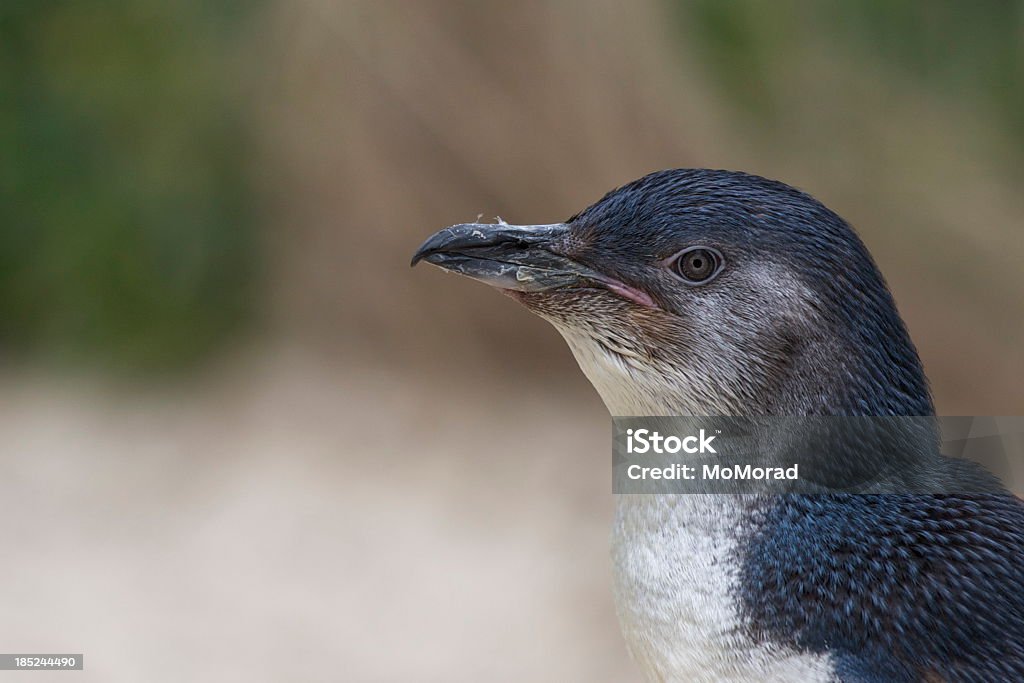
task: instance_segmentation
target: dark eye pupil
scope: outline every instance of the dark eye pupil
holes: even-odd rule
[[[702,282],[714,275],[718,267],[718,257],[712,252],[705,249],[695,249],[684,254],[677,263],[677,268],[680,275],[691,282]]]

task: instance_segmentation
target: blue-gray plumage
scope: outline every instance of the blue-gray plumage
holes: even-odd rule
[[[811,652],[828,653],[834,659],[840,680],[852,682],[971,681],[1024,681],[1024,515],[1020,502],[1009,495],[969,496],[860,495],[792,496],[775,501],[762,514],[744,544],[741,599],[757,637]]]
[[[564,223],[536,226],[463,224],[430,237],[414,256],[500,288],[555,325],[614,415],[929,416],[934,410],[921,363],[884,281],[863,243],[843,220],[812,197],[782,183],[742,173],[685,169],[654,173],[614,191]],[[955,495],[619,496],[613,541],[618,611],[630,649],[651,681],[1024,681],[1024,505],[1010,493],[998,492]]]

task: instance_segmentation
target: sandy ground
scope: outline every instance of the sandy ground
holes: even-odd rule
[[[314,355],[280,350],[259,355],[199,384],[162,391],[104,387],[88,382],[8,376],[0,390],[1,533],[6,545],[0,568],[0,641],[3,652],[77,652],[85,655],[84,673],[33,673],[33,681],[572,681],[637,681],[619,635],[609,593],[608,528],[611,511],[607,418],[596,399],[580,401],[577,394],[543,395],[526,384],[500,396],[430,381],[379,368],[351,369]]]

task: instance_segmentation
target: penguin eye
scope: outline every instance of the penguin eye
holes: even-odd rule
[[[724,261],[720,253],[716,250],[706,247],[691,247],[679,253],[672,263],[672,268],[675,273],[689,284],[702,284],[707,282],[719,273]]]

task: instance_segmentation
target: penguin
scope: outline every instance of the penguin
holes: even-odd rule
[[[935,415],[923,366],[878,266],[850,225],[811,196],[784,183],[740,172],[700,169],[674,169],[653,173],[612,191],[565,222],[527,226],[476,223],[455,225],[430,236],[412,257],[496,287],[556,327],[612,416],[787,416],[914,417]],[[862,683],[1024,681],[1024,503],[1000,486],[985,492],[862,494],[617,494],[612,540],[615,606],[628,648],[649,682],[784,681]]]

